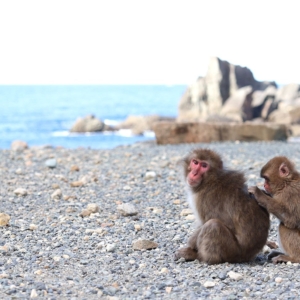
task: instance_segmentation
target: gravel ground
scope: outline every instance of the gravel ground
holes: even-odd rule
[[[266,161],[276,155],[285,155],[291,158],[300,169],[300,144],[279,142],[254,143],[219,143],[192,145],[157,146],[151,143],[143,143],[119,147],[111,150],[71,149],[44,147],[33,147],[20,153],[7,150],[0,150],[0,173],[2,181],[0,192],[0,212],[10,215],[9,225],[0,227],[0,299],[18,298],[57,299],[238,299],[246,298],[266,299],[300,299],[300,264],[286,264],[274,265],[266,260],[267,247],[253,262],[239,264],[223,264],[210,266],[200,262],[173,262],[174,251],[185,244],[194,227],[193,217],[188,209],[179,171],[176,162],[190,150],[196,147],[204,147],[214,149],[222,155],[226,167],[243,170],[246,175],[248,185],[255,185],[262,182],[259,176],[260,169]],[[273,216],[269,239],[276,241],[277,221]],[[136,240],[147,240],[152,250],[134,250],[142,246]]]

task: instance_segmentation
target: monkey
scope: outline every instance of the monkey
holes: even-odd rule
[[[285,262],[289,261],[295,263],[300,261],[300,174],[295,168],[294,164],[285,156],[277,156],[268,161],[261,170],[260,176],[264,179],[264,191],[255,186],[249,187],[248,189],[249,193],[253,194],[257,202],[269,212],[279,219],[278,234],[278,241],[279,247],[283,252],[277,251],[273,251],[268,255],[268,259],[274,263]]]
[[[212,150],[200,148],[192,151],[179,162],[183,167],[183,174],[189,202],[190,206],[193,211],[198,222],[198,226],[189,238],[186,247],[180,248],[175,252],[175,261],[183,257],[186,261],[197,260],[210,264],[247,262],[253,260],[266,243],[270,224],[269,213],[264,208],[260,207],[256,201],[248,192],[245,178],[243,173],[235,170],[227,170],[223,168],[223,162],[220,156]]]

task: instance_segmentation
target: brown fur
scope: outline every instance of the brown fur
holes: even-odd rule
[[[276,216],[281,222],[278,229],[278,235],[284,254],[279,252],[272,253],[268,256],[274,263],[291,261],[292,262],[300,262],[300,175],[295,168],[292,162],[287,158],[283,156],[278,156],[270,160],[261,170],[261,177],[265,178],[265,188],[268,194],[265,193],[257,187],[250,187],[249,192],[253,194],[260,205],[268,210],[268,212]]]
[[[228,262],[243,262],[252,260],[262,248],[267,240],[269,225],[269,216],[266,210],[261,208],[257,203],[248,193],[245,183],[244,175],[240,172],[224,170],[222,161],[219,155],[211,150],[205,149],[196,149],[183,159],[184,173],[186,179],[193,168],[191,161],[196,158],[200,163],[204,162],[209,164],[209,169],[202,174],[197,186],[189,186],[187,183],[187,187],[194,196],[196,211],[202,224],[197,228],[189,239],[187,247],[179,249],[175,254],[175,259],[182,257],[188,260],[198,259],[210,264],[214,264]]]

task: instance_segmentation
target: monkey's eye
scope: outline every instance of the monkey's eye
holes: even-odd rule
[[[208,167],[208,164],[206,162],[202,162],[201,165],[201,167],[206,168]]]
[[[199,163],[197,160],[193,159],[192,162],[194,165],[198,165]]]

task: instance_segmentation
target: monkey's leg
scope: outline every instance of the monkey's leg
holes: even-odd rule
[[[296,259],[284,254],[282,254],[272,258],[272,261],[274,264],[282,262],[289,262],[289,261],[293,263],[298,263],[300,262],[300,258],[298,259]]]
[[[228,262],[240,262],[244,260],[244,257],[242,257],[241,250],[240,246],[235,236],[227,226],[217,219],[211,219],[204,224],[199,231],[198,240],[197,238],[198,258],[199,260],[207,262],[209,264],[214,264]]]
[[[199,234],[200,228],[199,228],[195,230],[189,239],[187,245],[187,247],[181,248],[176,251],[174,258],[174,260],[177,260],[183,257],[186,261],[190,261],[195,260],[198,258],[197,249],[197,239]]]
[[[296,229],[287,228],[283,223],[280,223],[278,230],[279,237],[281,245],[284,250],[285,254],[279,253],[281,254],[277,256],[272,258],[273,263],[286,262],[299,263],[300,261],[300,246],[299,248],[300,240],[300,230]]]

